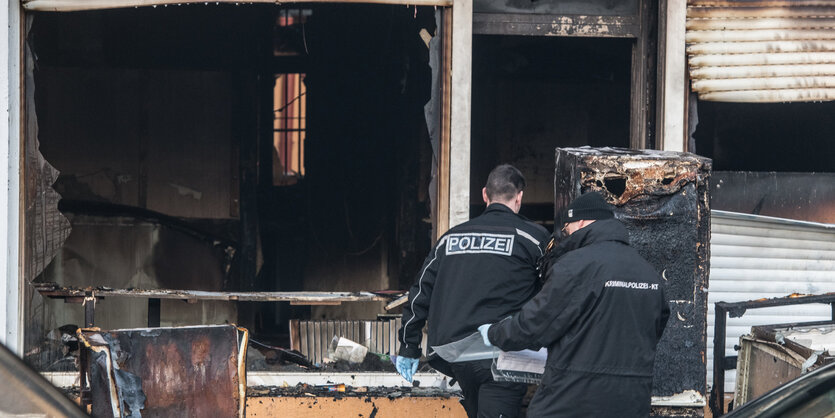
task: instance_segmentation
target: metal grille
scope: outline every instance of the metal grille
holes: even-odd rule
[[[397,332],[401,325],[401,318],[382,320],[307,321],[293,320],[290,325],[291,343],[292,348],[299,351],[314,363],[321,363],[328,355],[328,346],[334,336],[343,337],[366,346],[370,352],[382,354],[396,354],[399,347]]]

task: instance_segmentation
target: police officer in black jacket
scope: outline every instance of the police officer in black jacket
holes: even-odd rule
[[[516,314],[493,325],[479,327],[482,334],[489,342],[505,351],[548,348],[548,357],[542,382],[528,408],[528,417],[647,417],[650,412],[653,365],[657,345],[670,314],[660,275],[630,246],[626,228],[613,215],[611,208],[599,193],[593,192],[582,195],[572,202],[562,216],[567,236],[548,257],[553,257],[543,289]]]
[[[421,351],[422,328],[428,319],[428,346],[433,347],[460,340],[476,332],[479,325],[497,321],[519,310],[539,289],[536,267],[549,236],[548,231],[518,215],[526,181],[520,171],[509,165],[500,165],[492,171],[482,192],[487,208],[482,215],[453,228],[441,237],[428,256],[409,295],[402,317],[403,324],[398,334],[401,345],[397,362],[398,371],[409,381],[416,370]],[[492,359],[448,364],[439,358],[429,361],[435,368],[455,378],[461,386],[464,398],[462,403],[469,417],[514,417],[518,415],[522,399],[527,389],[526,384],[493,382],[490,368]]]

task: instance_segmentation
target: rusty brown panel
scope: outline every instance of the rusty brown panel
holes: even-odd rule
[[[158,417],[201,416],[238,417],[242,403],[239,384],[242,378],[238,365],[238,330],[233,326],[209,326],[203,327],[141,329],[86,333],[92,341],[98,335],[107,342],[111,357],[119,367],[119,371],[111,371],[114,375],[120,371],[138,377],[141,382],[141,387],[130,386],[116,380],[121,396],[130,391],[140,389],[145,396],[143,416]],[[109,390],[106,385],[106,371],[99,367],[94,369],[91,381],[93,392],[93,410],[100,412],[110,410]]]
[[[752,373],[748,376],[747,389],[748,387],[747,399],[752,400],[789,381],[801,375],[802,361],[782,352],[786,350],[776,344],[762,343],[753,342],[750,347],[751,351],[749,361],[748,370]]]

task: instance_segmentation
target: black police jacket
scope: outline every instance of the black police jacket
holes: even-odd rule
[[[457,341],[477,331],[477,327],[486,323],[493,323],[519,310],[539,289],[536,268],[536,264],[549,237],[547,230],[514,213],[504,204],[490,204],[482,215],[451,229],[441,237],[427,257],[410,292],[408,301],[403,308],[402,326],[398,333],[401,346],[399,353],[403,357],[419,358],[421,353],[422,328],[428,319],[428,343],[430,347]]]
[[[597,221],[577,231],[562,242],[555,250],[558,257],[549,268],[542,290],[517,313],[491,326],[487,334],[491,342],[506,351],[548,347],[548,357],[542,382],[529,406],[528,417],[624,417],[645,416],[649,415],[654,360],[657,344],[661,337],[670,313],[664,290],[663,280],[653,267],[630,246],[626,229],[617,219]]]

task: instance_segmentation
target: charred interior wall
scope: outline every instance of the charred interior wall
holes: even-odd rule
[[[553,147],[594,146],[629,147],[630,65],[632,44],[630,40],[577,38],[477,35],[473,41],[473,103],[471,177],[471,216],[477,216],[483,209],[481,190],[491,169],[501,163],[512,163],[524,173],[528,182],[522,213],[535,220],[547,222],[553,220]]]
[[[252,108],[256,70],[259,21],[256,8],[186,6],[70,13],[35,13],[27,42],[32,51],[34,84],[29,93],[35,108],[41,153],[61,174],[53,187],[61,194],[61,210],[72,222],[73,230],[58,255],[36,280],[77,287],[152,288],[230,290],[237,288],[240,265],[235,259],[241,242],[239,149],[242,142],[254,140],[255,127],[242,112]],[[27,328],[30,346],[56,326],[82,323],[82,307],[34,296],[29,305]],[[188,304],[176,301],[161,301],[161,325],[173,325],[232,322],[237,320],[234,304],[211,302]],[[106,328],[146,326],[148,301],[139,299],[103,300],[97,305],[97,325]]]
[[[54,187],[62,196],[61,210],[73,222],[73,233],[38,280],[74,286],[224,290],[310,290],[333,291],[405,289],[411,284],[430,246],[429,179],[433,159],[423,109],[431,94],[428,48],[419,34],[422,28],[434,34],[434,8],[369,5],[318,5],[308,10],[305,24],[276,31],[275,6],[190,5],[175,7],[34,15],[30,40],[33,50],[33,97],[39,118],[41,152],[62,173]],[[381,303],[320,307],[238,304],[195,304],[161,301],[161,325],[251,320],[254,331],[285,335],[289,318],[373,318],[384,311]],[[273,76],[282,73],[302,73],[307,93],[307,125],[304,156],[305,176],[292,185],[273,186]],[[145,326],[148,307],[146,300],[103,300],[97,307],[98,326],[110,328]],[[42,338],[50,329],[66,323],[81,324],[81,306],[38,300],[29,316],[32,337]],[[274,44],[296,43],[301,54],[289,60],[273,54]]]
[[[813,103],[729,103],[697,101],[696,119],[691,117],[691,125],[696,125],[692,140],[696,153],[712,158],[715,163],[716,176],[712,186],[713,209],[828,223],[835,223],[835,194],[832,187],[832,178],[835,173],[835,144],[832,140],[832,133],[835,129],[835,102]]]

